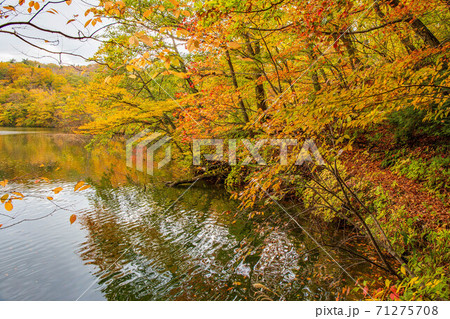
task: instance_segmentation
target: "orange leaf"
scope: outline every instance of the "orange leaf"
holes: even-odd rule
[[[17,192],[12,192],[12,194],[22,197],[23,197],[25,196],[21,193]]]
[[[70,5],[72,2],[72,0],[66,0],[65,3],[66,1],[67,5]]]
[[[228,45],[227,46],[231,49],[237,49],[241,48],[241,45],[239,43],[235,42],[230,42],[226,44]]]
[[[148,18],[153,12],[153,11],[154,10],[150,9],[146,11],[145,11],[143,15],[144,18]]]
[[[91,187],[90,185],[86,185],[82,186],[79,190],[80,191],[82,191]]]
[[[72,224],[76,221],[77,217],[75,214],[72,214],[70,217],[70,223]]]
[[[57,194],[64,189],[62,187],[58,187],[54,189],[53,188],[53,192],[56,194]]]
[[[52,199],[53,201],[53,197],[49,197],[51,196],[47,197],[47,199],[51,201]]]
[[[7,211],[11,211],[13,209],[13,205],[12,205],[11,201],[9,201],[5,203],[5,208]]]
[[[75,191],[76,191],[82,187],[85,183],[84,181],[80,181],[75,185],[74,190]]]

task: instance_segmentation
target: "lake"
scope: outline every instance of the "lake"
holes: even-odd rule
[[[265,299],[288,300],[316,300],[357,299],[359,295],[341,293],[352,281],[332,259],[327,255],[279,209],[264,209],[262,214],[249,218],[250,212],[239,212],[238,205],[221,186],[198,183],[192,187],[168,188],[163,181],[176,179],[178,169],[169,165],[159,176],[151,177],[126,167],[124,142],[116,141],[87,149],[88,139],[78,135],[62,133],[56,130],[0,128],[0,180],[10,180],[5,188],[0,185],[0,195],[17,190],[24,195],[24,200],[13,200],[13,211],[7,211],[2,204],[0,211],[0,300],[256,300]],[[370,271],[367,265],[355,262],[352,257],[341,252],[329,251],[333,258],[346,268],[355,279]],[[340,235],[336,229],[327,229],[304,216],[298,219],[309,233],[336,241]],[[295,215],[301,212],[301,204],[294,201],[290,205],[289,212]],[[74,187],[80,180],[92,186],[86,190],[74,191]],[[72,225],[68,219],[73,213],[78,217]],[[58,187],[64,189],[56,195],[52,190]]]

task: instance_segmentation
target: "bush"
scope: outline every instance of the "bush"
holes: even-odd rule
[[[450,137],[450,118],[448,117],[438,120],[426,120],[427,111],[423,110],[418,110],[411,106],[412,107],[407,107],[399,111],[394,112],[390,114],[389,119],[390,124],[394,127],[395,138],[397,143],[412,143],[417,137],[425,135],[446,138]]]

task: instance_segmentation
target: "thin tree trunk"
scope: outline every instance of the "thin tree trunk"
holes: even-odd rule
[[[402,35],[399,29],[395,26],[393,27],[394,31],[405,48],[408,53],[410,53],[417,50],[415,46],[413,45],[409,36],[407,35]],[[374,5],[374,7],[375,11],[379,17],[380,17],[383,22],[386,22],[385,14],[382,12],[378,4],[378,3]]]
[[[405,21],[409,23],[414,32],[424,41],[426,45],[434,47],[436,47],[440,45],[439,41],[434,35],[425,25],[420,19],[416,17],[411,14],[408,14]],[[399,0],[391,0],[387,3],[393,8],[397,8],[395,7],[401,6]]]
[[[239,88],[235,72],[231,59],[230,55],[228,50],[225,51],[227,61],[229,66],[232,78],[233,84],[236,90],[238,91],[240,89]],[[238,92],[238,96],[240,108],[245,122],[249,122],[249,118],[244,104],[239,92]]]
[[[263,83],[259,84],[258,85],[258,81],[261,76],[263,76],[259,69],[255,68],[254,71],[255,73],[253,77],[255,82],[255,91],[257,106],[257,108],[263,110],[261,111],[265,111],[267,110],[267,106],[265,98],[265,91]],[[255,41],[255,48],[253,48],[250,42],[250,38],[248,34],[246,34],[246,40],[247,52],[250,56],[255,57],[260,54],[260,46],[259,41]]]
[[[312,79],[315,92],[317,92],[321,90],[321,86],[319,82],[319,79],[317,71],[314,67],[310,71],[310,75]],[[311,65],[316,59],[316,57],[313,50],[311,46],[309,46],[307,50],[307,54],[310,60]]]
[[[341,39],[350,57],[350,60],[353,71],[363,65],[362,64],[358,57],[356,55],[356,50],[354,44],[347,34],[341,35]]]

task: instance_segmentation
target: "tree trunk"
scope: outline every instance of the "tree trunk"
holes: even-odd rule
[[[356,55],[356,50],[352,41],[347,34],[343,34],[340,39],[341,39],[349,55],[352,68],[354,70],[362,66],[362,64],[358,57]]]
[[[229,66],[232,78],[233,84],[236,90],[240,89],[239,88],[236,77],[235,72],[231,59],[230,55],[228,50],[225,51],[227,61]],[[249,119],[244,103],[238,91],[238,96],[240,108],[246,124],[249,120]]]
[[[258,83],[259,78],[263,75],[258,68],[254,68],[255,73],[253,77],[255,82],[255,92],[256,98],[257,108],[263,110],[261,111],[265,111],[267,110],[267,106],[265,98],[265,91],[264,86],[262,83]],[[254,49],[251,44],[249,35],[247,33],[246,38],[247,54],[253,57],[255,57],[260,54],[260,46],[259,41],[255,41]]]
[[[267,109],[266,98],[265,92],[264,85],[261,83],[256,82],[256,86],[255,90],[258,108],[264,111]],[[254,51],[256,56],[260,54],[260,45],[258,40],[255,44],[255,49]],[[261,76],[263,76],[263,74],[258,72],[255,76],[255,81],[258,81]]]
[[[415,46],[412,43],[409,36],[407,35],[402,35],[399,29],[395,26],[394,27],[394,31],[405,48],[408,53],[410,53],[417,50]],[[383,22],[386,22],[385,14],[382,12],[378,4],[378,3],[374,5],[375,11],[379,17],[380,17]]]
[[[411,14],[408,14],[405,21],[408,22],[413,30],[425,43],[428,46],[436,47],[440,45],[439,41],[434,35],[425,25],[420,19],[416,17]],[[387,3],[393,8],[397,8],[395,7],[401,6],[399,0],[391,0]]]
[[[310,75],[312,79],[315,92],[317,92],[321,90],[321,86],[319,82],[319,79],[318,74],[316,69],[312,68],[310,71]],[[310,60],[310,64],[313,64],[316,59],[316,57],[311,46],[308,49],[307,54]]]

